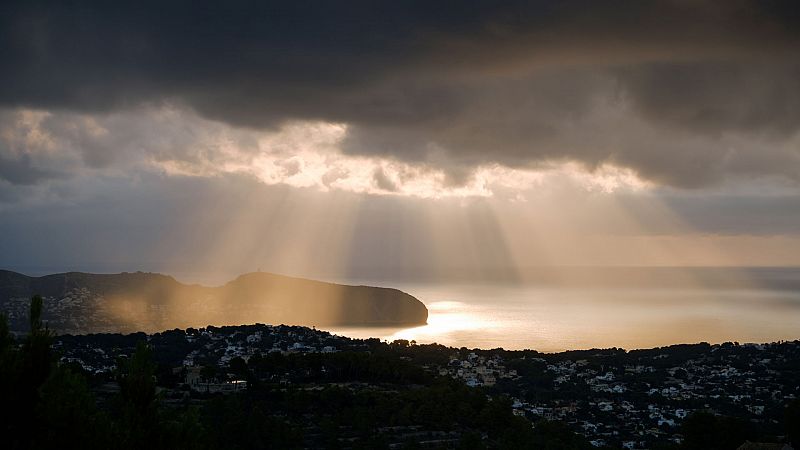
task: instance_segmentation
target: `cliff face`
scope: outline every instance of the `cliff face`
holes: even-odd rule
[[[424,305],[412,296],[395,289],[364,286],[350,286],[262,273],[245,274],[221,287],[209,287],[183,284],[168,276],[148,273],[92,274],[74,272],[35,277],[30,277],[10,271],[0,271],[0,310],[8,313],[12,330],[23,331],[27,328],[27,305],[31,296],[37,294],[45,297],[45,319],[57,333],[71,333],[152,331],[193,326],[243,324],[247,323],[292,324],[312,326],[371,325],[416,325],[426,323],[428,312]]]

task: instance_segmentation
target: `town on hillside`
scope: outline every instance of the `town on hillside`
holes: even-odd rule
[[[600,349],[554,353],[456,348],[404,341],[384,342],[377,339],[351,339],[308,327],[255,325],[178,329],[152,334],[98,334],[56,337],[54,345],[62,364],[72,365],[89,376],[99,398],[114,393],[116,366],[135,351],[138,342],[146,342],[156,359],[159,390],[165,403],[177,405],[207,402],[216,396],[237,395],[257,389],[322,391],[332,386],[354,393],[392,392],[429,385],[435,380],[448,379],[488,398],[506,398],[514,416],[528,420],[532,426],[558,421],[596,447],[636,449],[677,447],[686,439],[686,422],[693,417],[735,418],[741,437],[777,442],[785,440],[785,408],[800,397],[800,341],[753,344],[728,343],[680,345],[644,350]],[[390,444],[399,444],[415,437],[434,446],[458,443],[464,431],[442,425],[437,429],[411,422],[381,427]],[[315,424],[303,424],[308,436],[322,433]]]

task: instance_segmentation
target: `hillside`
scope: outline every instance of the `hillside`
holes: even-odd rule
[[[12,331],[27,330],[27,306],[32,295],[39,294],[45,298],[44,318],[57,333],[128,332],[211,325],[225,325],[247,323],[297,324],[311,326],[370,325],[401,325],[424,324],[427,319],[427,308],[413,296],[395,289],[364,286],[350,286],[289,277],[261,272],[246,274],[222,286],[210,287],[183,284],[169,276],[152,273],[93,274],[74,272],[32,277],[9,271],[0,271],[0,310],[8,314]]]

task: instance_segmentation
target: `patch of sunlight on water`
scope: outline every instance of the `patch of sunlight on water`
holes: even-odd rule
[[[800,339],[800,292],[753,290],[645,290],[623,289],[601,290],[516,288],[486,286],[466,287],[405,286],[404,290],[411,293],[425,303],[429,310],[428,325],[406,328],[340,328],[330,331],[355,338],[375,337],[385,340],[405,339],[425,343],[437,343],[455,347],[520,349],[529,348],[545,352],[606,347],[645,348],[681,343],[738,341],[743,342],[764,342]]]

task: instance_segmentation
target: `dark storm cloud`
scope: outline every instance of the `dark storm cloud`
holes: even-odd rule
[[[631,69],[621,71],[620,75],[632,97],[643,113],[654,121],[670,123],[702,132],[714,133],[743,130],[760,130],[765,133],[788,134],[796,132],[800,123],[800,64],[796,61],[777,61],[768,65],[760,61],[752,61],[747,63],[675,63],[647,64]]]
[[[266,128],[294,119],[342,122],[350,125],[343,151],[422,162],[445,169],[457,180],[474,165],[496,162],[513,166],[527,166],[549,160],[576,160],[592,167],[608,162],[628,166],[656,182],[685,186],[703,185],[731,175],[783,175],[796,178],[800,168],[796,137],[800,120],[800,7],[793,1],[747,1],[701,2],[676,0],[656,2],[500,2],[496,1],[420,2],[139,2],[122,5],[112,2],[5,2],[0,11],[0,101],[3,105],[99,112],[167,101],[188,106],[204,116],[239,126]],[[106,164],[112,157],[94,149],[85,155],[93,166]]]

